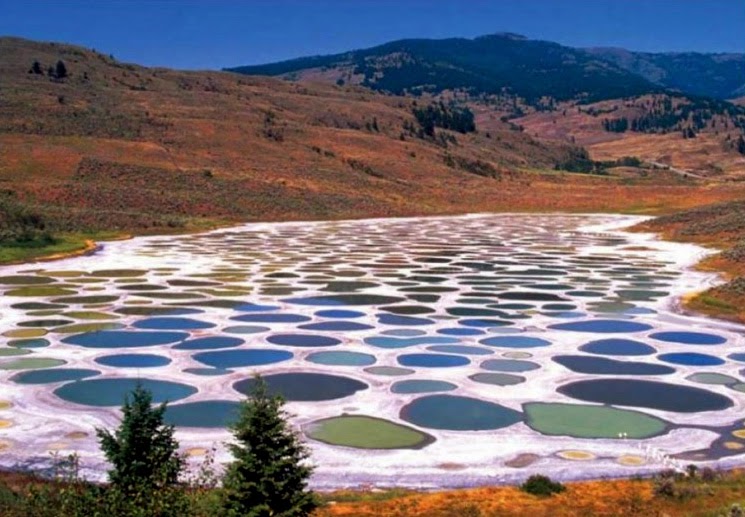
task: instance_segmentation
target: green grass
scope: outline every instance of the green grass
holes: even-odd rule
[[[731,313],[736,313],[738,308],[727,302],[706,294],[702,294],[694,299],[694,303],[698,302],[706,306]]]
[[[117,237],[118,234],[111,232],[99,232],[97,233],[82,233],[64,234],[56,235],[51,243],[38,243],[34,242],[27,244],[4,244],[0,245],[0,264],[18,262],[23,262],[58,254],[62,254],[71,253],[85,249],[86,245],[86,240],[103,240]]]

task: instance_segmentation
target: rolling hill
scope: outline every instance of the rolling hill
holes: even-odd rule
[[[745,54],[659,53],[632,52],[622,49],[577,49],[549,42],[529,40],[516,34],[497,34],[475,38],[401,40],[370,48],[334,55],[309,57],[265,65],[230,68],[237,73],[270,75],[304,83],[357,84],[385,93],[437,99],[470,107],[477,115],[477,127],[491,132],[507,121],[538,139],[586,146],[595,161],[616,160],[631,156],[697,176],[745,177],[745,154],[740,140],[745,134],[745,108],[739,100],[725,101],[745,92]]]
[[[307,84],[221,72],[187,72],[121,63],[102,53],[63,44],[0,37],[0,229],[3,236],[26,238],[26,233],[117,230],[136,233],[202,228],[230,221],[331,219],[514,210],[629,211],[668,210],[735,198],[744,188],[728,186],[707,186],[664,170],[644,175],[585,175],[554,172],[576,158],[585,160],[582,149],[568,142],[537,138],[498,118],[472,128],[444,129],[464,111],[418,98],[385,95],[354,85]],[[66,74],[57,73],[61,60]]]
[[[249,75],[266,75],[297,79],[309,79],[358,84],[389,93],[437,94],[450,90],[462,90],[473,96],[509,94],[524,99],[529,105],[538,103],[546,96],[558,101],[577,100],[589,102],[668,91],[725,99],[745,95],[745,54],[665,53],[646,53],[607,48],[579,49],[545,41],[531,40],[517,34],[501,33],[469,39],[411,39],[395,41],[378,46],[334,55],[307,57],[263,65],[239,66],[228,70]]]
[[[661,87],[609,61],[597,58],[581,50],[549,42],[529,40],[516,34],[496,34],[472,39],[458,38],[438,40],[430,39],[411,39],[395,41],[376,47],[334,55],[303,58],[266,65],[236,67],[227,70],[249,75],[282,76],[286,78],[322,78],[339,83],[351,83],[394,94],[423,93],[437,94],[446,91],[461,90],[473,95],[495,95],[508,94],[523,98],[530,104],[538,103],[542,97],[549,95],[557,100],[581,99],[592,101],[663,91]]]
[[[722,99],[731,99],[745,95],[745,54],[678,52],[646,53],[614,48],[592,48],[586,50],[589,54],[613,63],[656,84],[685,93]]]

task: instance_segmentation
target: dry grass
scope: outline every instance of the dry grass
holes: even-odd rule
[[[0,37],[0,87],[4,93],[0,109],[0,188],[14,190],[66,230],[119,230],[137,233],[204,226],[214,219],[222,221],[325,219],[461,213],[483,211],[618,211],[654,214],[745,195],[745,187],[696,185],[665,174],[641,180],[623,176],[601,178],[572,174],[545,173],[567,150],[566,144],[533,138],[501,123],[467,135],[455,134],[458,143],[447,146],[401,134],[404,122],[413,123],[411,98],[380,95],[357,87],[289,83],[272,79],[213,72],[183,72],[121,64],[104,55],[69,46]],[[71,75],[61,82],[26,72],[35,58],[45,67],[63,58]],[[483,161],[496,171],[496,178],[481,177],[464,169],[463,163]],[[128,173],[132,165],[152,173],[147,181]],[[89,163],[99,163],[100,177],[88,169],[83,178],[78,172]],[[170,189],[168,177],[194,178]],[[199,179],[208,170],[210,182]],[[368,126],[375,119],[378,132]],[[457,159],[446,161],[446,152]]]
[[[538,497],[527,494],[512,486],[479,488],[428,493],[394,493],[390,499],[383,493],[339,493],[337,502],[318,512],[318,516],[391,517],[523,517],[628,516],[648,517],[657,516],[709,516],[724,515],[726,510],[734,503],[741,503],[745,498],[745,480],[741,471],[725,475],[722,479],[709,483],[699,483],[694,495],[683,499],[658,496],[654,495],[654,482],[650,480],[604,480],[566,484],[566,492],[548,497]],[[348,501],[356,495],[357,501]],[[334,501],[334,494],[328,498]]]

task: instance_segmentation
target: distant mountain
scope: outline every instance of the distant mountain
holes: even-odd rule
[[[611,48],[586,49],[589,54],[613,63],[656,84],[687,93],[725,99],[729,99],[745,95],[745,54],[726,54],[722,53],[710,54],[689,52],[683,53],[654,53],[634,52],[623,49]]]
[[[590,102],[614,98],[635,96],[664,91],[663,87],[607,59],[582,50],[544,41],[529,40],[516,34],[496,34],[470,39],[458,38],[438,40],[428,39],[410,39],[391,42],[376,47],[333,55],[302,58],[272,64],[231,68],[226,70],[249,75],[283,76],[289,78],[307,77],[361,85],[395,94],[410,93],[440,93],[447,90],[463,90],[473,95],[490,94],[512,94],[523,98],[531,105],[547,95],[558,101],[580,99]]]
[[[545,41],[531,40],[517,34],[502,33],[470,39],[458,38],[437,40],[429,39],[410,39],[395,41],[374,47],[333,55],[307,57],[263,65],[234,67],[226,70],[251,75],[281,76],[291,79],[313,79],[341,84],[352,83],[395,94],[428,92],[436,94],[449,90],[462,90],[474,95],[511,94],[525,99],[528,104],[535,104],[543,97],[551,97],[554,101],[577,100],[589,102],[661,92],[670,89],[686,93],[725,99],[745,95],[745,54],[660,53],[656,54],[606,48],[580,49]]]

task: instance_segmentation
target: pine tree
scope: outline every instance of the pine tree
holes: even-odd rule
[[[745,140],[741,134],[740,136],[737,143],[737,150],[741,155],[745,155]]]
[[[42,70],[40,62],[37,60],[35,60],[32,65],[29,71],[29,73],[37,75],[43,75],[43,70]]]
[[[66,67],[63,61],[59,60],[56,65],[55,70],[55,77],[58,79],[62,79],[66,78],[68,74],[67,71]]]
[[[113,467],[109,472],[109,480],[112,487],[125,494],[138,494],[177,485],[178,477],[184,465],[184,461],[178,454],[178,444],[174,438],[174,427],[164,423],[165,403],[157,407],[152,407],[152,393],[144,388],[138,383],[132,393],[126,397],[122,408],[123,418],[119,428],[113,433],[104,429],[96,429],[102,451]]]
[[[253,517],[275,516],[290,517],[308,516],[319,504],[316,495],[306,487],[313,468],[306,464],[310,454],[297,436],[288,426],[286,414],[282,408],[285,401],[279,396],[270,396],[266,382],[257,376],[248,399],[242,403],[239,418],[231,428],[235,442],[228,445],[235,459],[227,469],[223,484],[224,504],[227,515]]]

